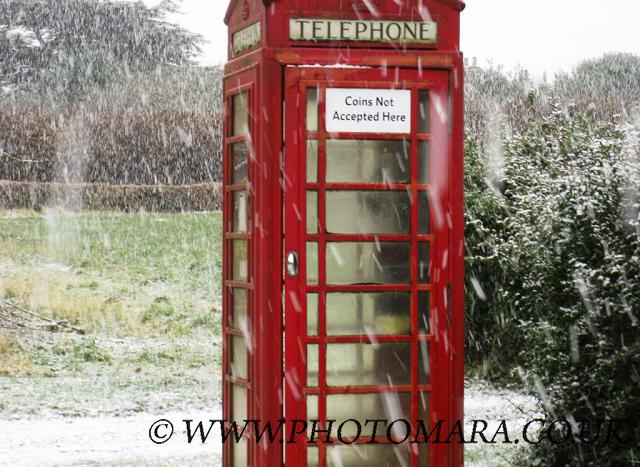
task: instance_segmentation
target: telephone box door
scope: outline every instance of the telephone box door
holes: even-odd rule
[[[450,219],[448,213],[450,175],[449,72],[390,69],[289,67],[286,72],[285,163],[283,176],[285,205],[285,420],[309,420],[308,430],[286,444],[286,464],[305,466],[405,466],[448,465],[450,449],[446,445],[426,444],[420,434],[442,419],[448,427],[451,413],[450,322],[448,298],[450,279],[448,261]]]

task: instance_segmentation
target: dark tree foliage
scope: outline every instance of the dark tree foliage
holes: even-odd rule
[[[139,2],[134,3],[109,0],[0,0],[0,85],[13,90],[45,90],[52,95],[75,99],[84,95],[88,86],[105,84],[116,78],[138,71],[148,70],[161,65],[181,65],[189,63],[199,51],[200,37],[166,21],[166,14],[176,10],[177,4],[170,0],[166,0],[152,9]]]
[[[171,185],[209,183],[220,179],[222,106],[220,67],[201,68],[191,61],[199,50],[201,38],[167,22],[166,15],[177,10],[177,3],[165,1],[153,9],[138,3],[107,0],[0,0],[0,79],[4,89],[0,104],[0,179],[25,182],[74,182],[125,184],[167,184]]]

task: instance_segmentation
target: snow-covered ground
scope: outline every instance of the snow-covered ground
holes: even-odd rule
[[[221,446],[219,436],[215,436],[203,445],[199,442],[187,444],[184,419],[203,421],[222,418],[220,407],[215,407],[208,411],[201,410],[193,413],[140,414],[124,417],[111,416],[91,417],[64,417],[50,418],[20,417],[0,419],[0,465],[170,465],[221,465]],[[535,400],[515,392],[495,389],[481,383],[475,382],[468,385],[465,401],[467,425],[474,419],[483,419],[490,422],[489,432],[495,432],[501,419],[507,420],[510,432],[517,433],[527,420],[534,419],[537,411]],[[511,461],[514,454],[524,446],[497,444],[466,444],[466,466],[487,466],[514,465]],[[162,417],[175,424],[175,435],[165,444],[157,445],[149,440],[149,429],[154,422]]]
[[[510,440],[515,444],[504,444],[502,435],[496,438],[497,444],[489,444],[481,443],[465,445],[465,466],[480,467],[490,466],[495,467],[516,465],[514,456],[528,447],[522,443],[522,435],[523,429],[527,422],[537,418],[543,418],[535,398],[513,391],[493,388],[481,382],[476,381],[467,385],[465,396],[465,440],[469,439],[473,420],[482,420],[487,421],[489,426],[485,432],[489,440],[497,431],[502,420],[506,421]],[[535,435],[535,425],[531,425],[530,435]],[[475,441],[481,441],[478,436]]]
[[[164,464],[171,465],[220,465],[221,442],[208,442],[204,444],[199,442],[187,443],[183,419],[203,421],[221,418],[221,409],[217,407],[208,412],[202,411],[191,413],[171,413],[159,415],[143,414],[127,417],[93,417],[21,418],[0,420],[0,465],[24,466],[109,464],[152,465]],[[169,419],[175,426],[175,434],[166,444],[156,445],[149,438],[150,426],[159,419]],[[158,433],[163,434],[164,426]]]

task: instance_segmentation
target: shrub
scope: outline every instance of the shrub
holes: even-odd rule
[[[581,63],[570,73],[562,73],[556,79],[554,87],[557,94],[565,100],[577,104],[580,109],[592,109],[604,115],[612,115],[620,113],[630,115],[636,107],[640,105],[640,56],[627,53],[611,53],[595,59],[586,60]]]
[[[220,178],[222,161],[220,151],[216,144],[213,122],[209,121],[207,116],[196,111],[163,109],[165,110],[144,110],[133,112],[122,110],[104,113],[90,129],[89,157],[84,172],[84,180],[91,183],[113,183],[151,185],[156,184],[179,185],[212,182]]]
[[[639,377],[635,366],[640,359],[640,328],[638,324],[640,304],[640,162],[639,130],[629,126],[622,128],[609,121],[600,121],[592,115],[563,109],[556,104],[547,115],[530,117],[523,129],[504,139],[502,181],[499,189],[482,186],[479,175],[486,160],[481,148],[470,146],[469,180],[475,192],[469,198],[470,239],[470,282],[475,276],[487,299],[470,298],[470,337],[479,334],[471,346],[471,358],[490,355],[490,360],[511,367],[519,364],[525,379],[541,398],[550,417],[566,417],[571,420],[612,418],[623,419],[640,412]],[[593,446],[578,442],[556,446],[541,445],[537,450],[542,465],[629,465],[640,456],[637,445],[610,444]],[[633,419],[636,441],[640,439],[640,428]]]
[[[13,107],[0,105],[0,179],[22,181],[51,181],[53,176],[53,169],[56,163],[56,149],[58,144],[57,123],[55,118],[36,106],[29,106],[18,109]]]
[[[221,181],[223,108],[222,101],[222,71],[220,67],[205,68],[191,67],[159,67],[156,72],[132,74],[128,79],[90,88],[82,101],[49,101],[37,93],[22,93],[18,96],[0,96],[0,180],[40,182],[189,185]]]
[[[530,91],[535,88],[527,73],[523,70],[506,74],[499,69],[494,68],[484,69],[476,67],[465,70],[465,128],[468,136],[485,140],[491,136],[491,132],[495,130],[495,125],[503,123],[517,127],[524,120],[523,118],[528,102]]]

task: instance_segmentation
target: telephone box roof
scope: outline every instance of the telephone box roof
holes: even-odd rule
[[[427,0],[428,3],[437,3],[449,6],[453,8],[458,11],[464,10],[465,6],[464,1],[460,0]],[[242,1],[246,2],[249,0],[231,0],[225,15],[225,24],[229,25],[232,14],[238,2]],[[256,0],[254,1],[262,3],[265,7],[271,4],[280,2],[289,1],[287,0]]]

